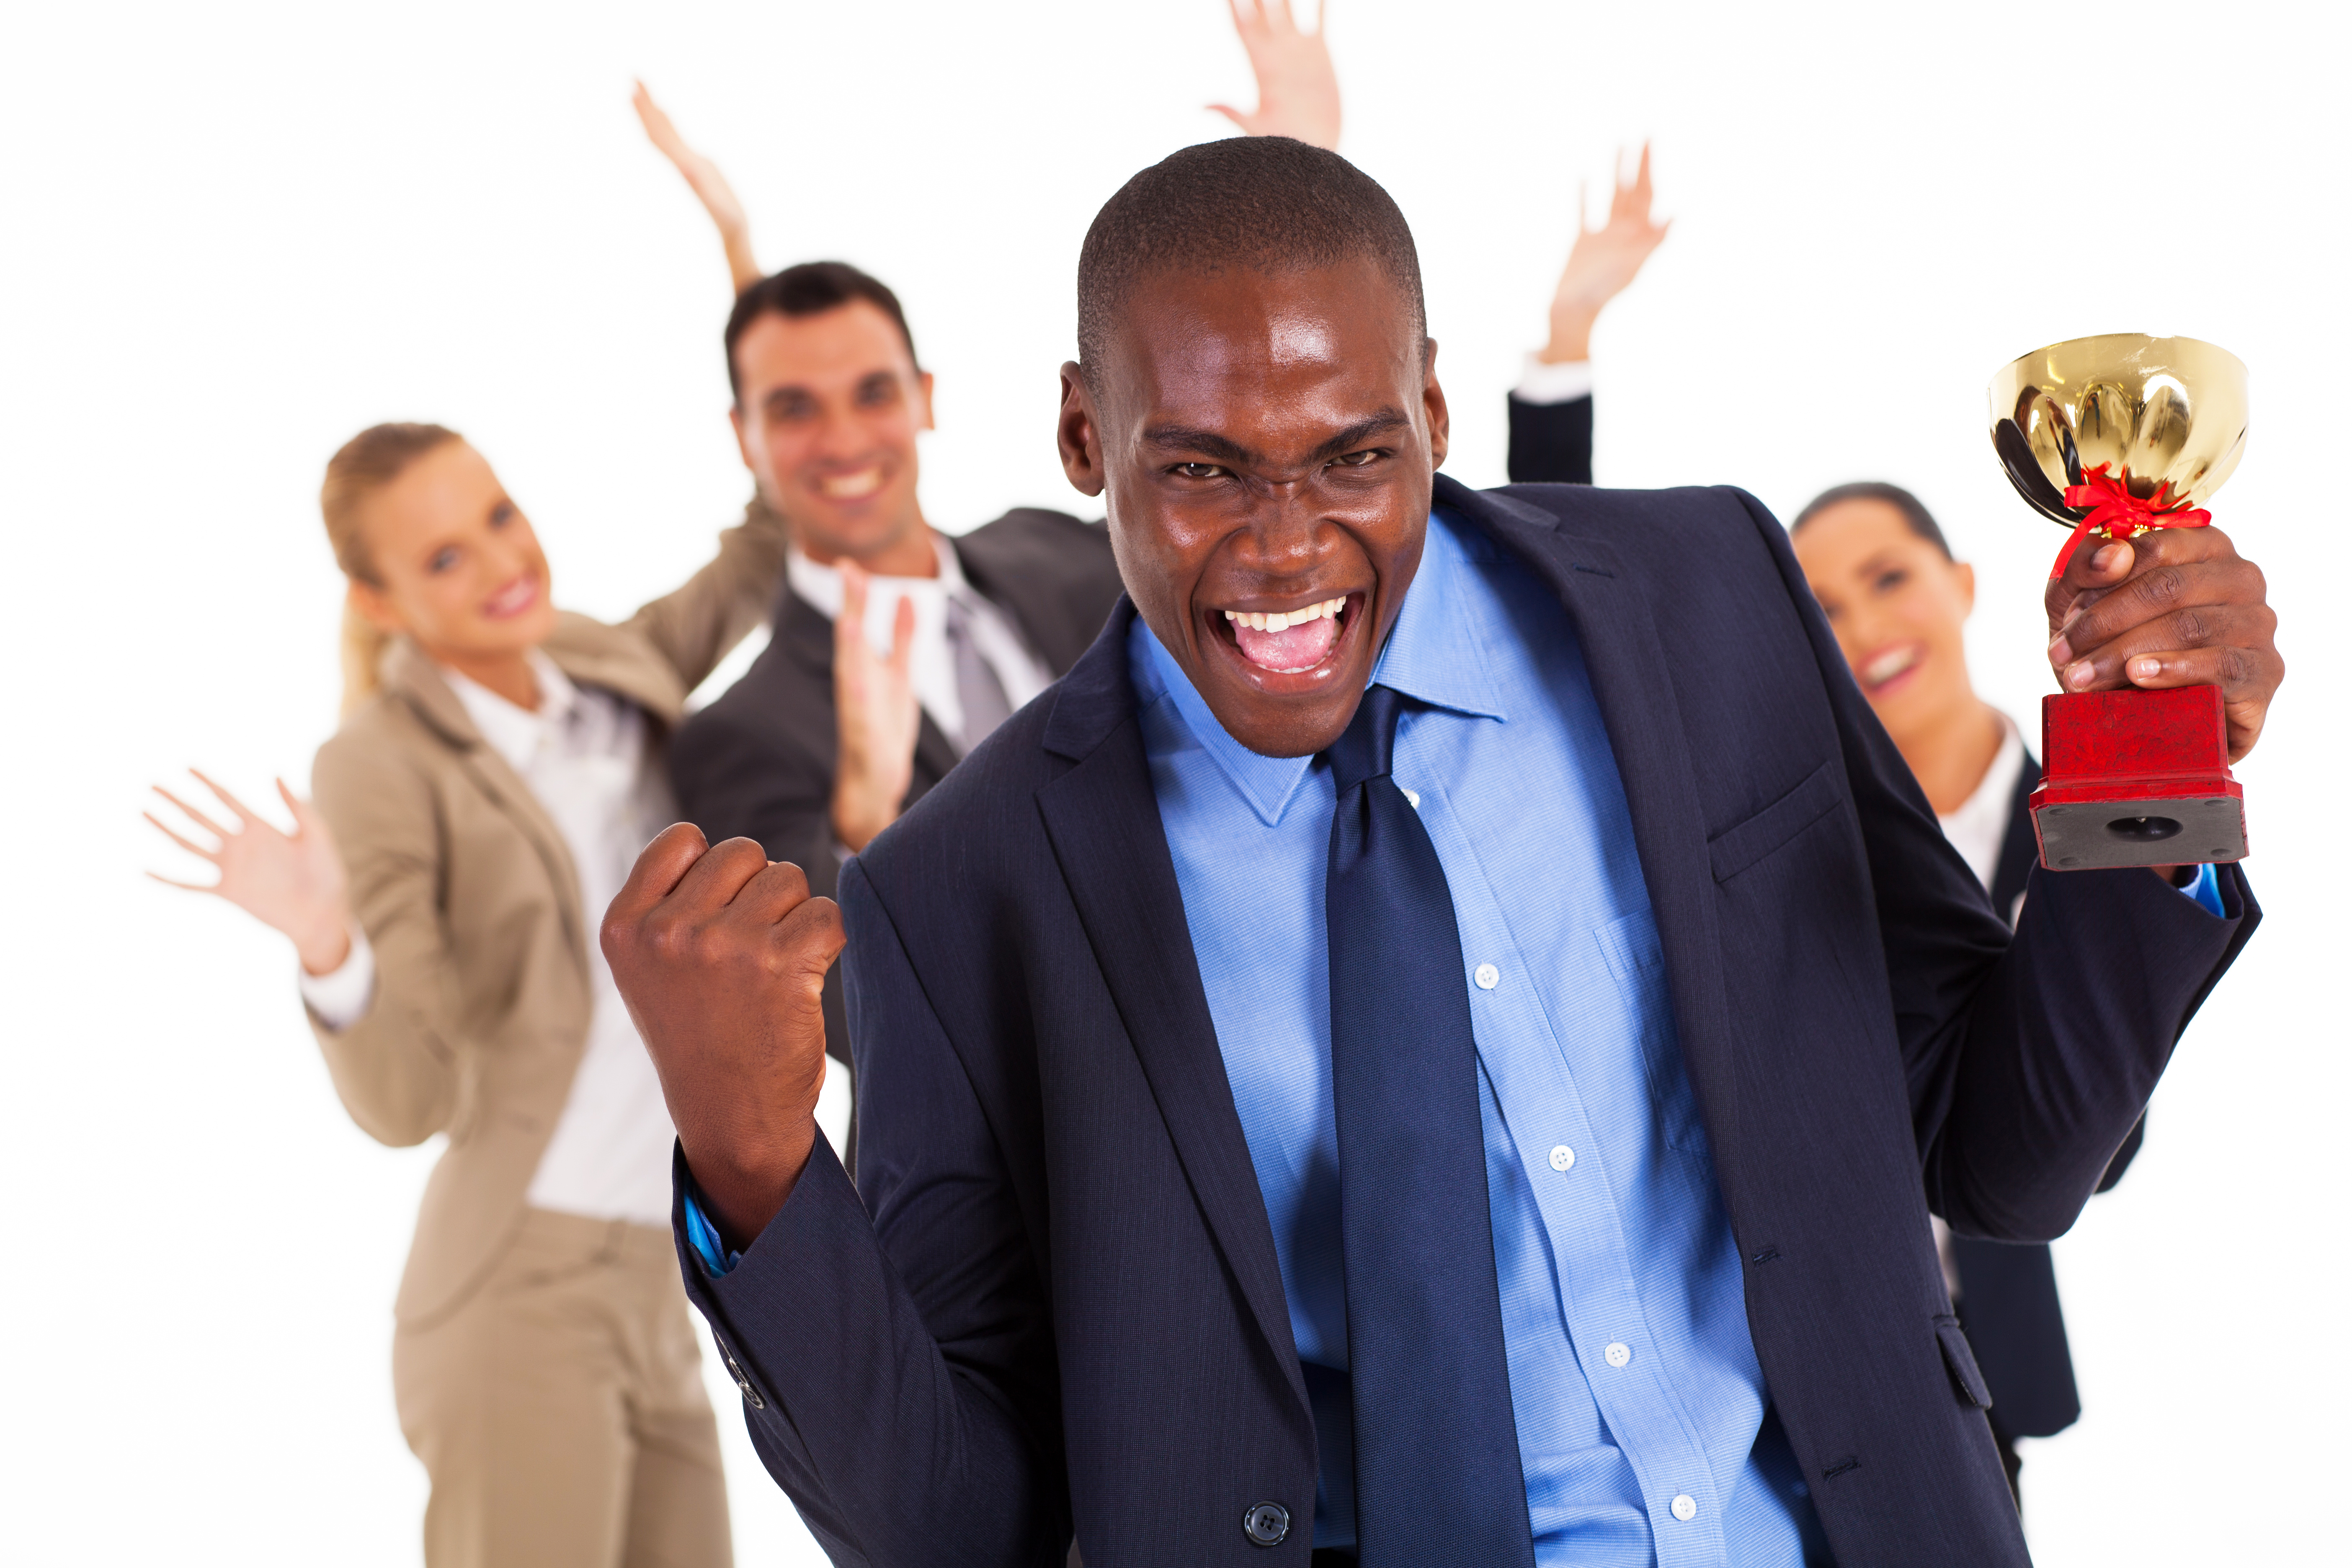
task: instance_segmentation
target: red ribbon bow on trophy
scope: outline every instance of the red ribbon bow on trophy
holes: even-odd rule
[[[2085,470],[2083,484],[2065,489],[2063,500],[2067,506],[2093,508],[2076,526],[2060,553],[2050,577],[2053,582],[2063,574],[2074,552],[2085,535],[2095,532],[2113,540],[2121,531],[2135,534],[2156,529],[2202,527],[2210,523],[2210,511],[2185,507],[2185,497],[2172,497],[2169,481],[2146,500],[2131,494],[2121,477],[2109,477],[2107,463]]]

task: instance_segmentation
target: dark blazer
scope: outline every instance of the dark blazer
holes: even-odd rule
[[[2046,1245],[2018,1245],[1956,1236],[1952,1244],[1960,1281],[1965,1330],[1994,1401],[1990,1420],[2003,1438],[2053,1436],[2079,1419],[2080,1405],[2050,1249]],[[1508,473],[1513,482],[1591,483],[1593,403],[1591,396],[1542,405],[1509,398]],[[1994,910],[2006,919],[2023,891],[2039,855],[2027,803],[2039,780],[2040,767],[2029,752],[2018,783],[1990,898]],[[2135,1124],[2096,1190],[2108,1191],[2119,1179],[2142,1142],[2144,1122]]]
[[[669,746],[670,774],[682,816],[714,841],[743,836],[761,842],[771,858],[802,866],[815,894],[833,895],[838,871],[829,810],[837,753],[831,620],[793,593],[787,582],[779,590],[769,646],[739,681],[683,725]],[[1018,509],[954,541],[962,570],[973,586],[1006,613],[1044,664],[1056,676],[1066,672],[1092,641],[1122,593],[1106,528],[1051,510]],[[923,797],[958,762],[955,747],[927,715],[922,716],[907,805]],[[825,998],[829,1053],[845,1061],[850,1058],[838,968],[827,978]]]
[[[1090,1564],[1260,1567],[1308,1563],[1318,1451],[1271,1235],[1198,971],[1140,736],[1122,608],[1071,675],[991,737],[841,876],[849,1005],[862,1100],[857,1187],[822,1142],[788,1201],[729,1274],[713,1278],[680,1237],[687,1284],[742,1391],[754,1445],[837,1563],[1057,1564],[1072,1538]],[[1544,485],[1475,493],[1439,476],[1436,500],[1492,537],[1559,595],[1579,637],[1628,799],[1683,1051],[1742,1259],[1752,1341],[1838,1563],[1986,1568],[2028,1558],[1985,1415],[1986,1387],[1946,1295],[1927,1219],[1930,1205],[1969,1234],[2044,1241],[2068,1228],[2154,1087],[2179,1035],[2260,918],[2239,869],[2223,869],[2223,921],[2136,870],[2036,874],[2013,942],[1857,690],[1775,519],[1736,489],[1628,492]],[[1286,1509],[1291,1528],[1272,1551],[1252,1544],[1243,1515],[1263,1502]]]
[[[2008,1437],[2052,1436],[2075,1423],[2081,1410],[2050,1249],[2046,1245],[2021,1245],[1955,1235],[1952,1245],[1959,1280],[1964,1327],[1993,1399],[1991,1421]],[[2025,890],[2039,858],[2028,803],[2040,780],[2040,766],[2029,750],[2015,786],[1990,894],[1993,909],[2004,918]],[[2101,1178],[2095,1191],[2107,1192],[2116,1184],[2141,1146],[2145,1118],[2135,1123]]]
[[[1590,485],[1592,481],[1593,399],[1589,395],[1552,404],[1532,404],[1511,395],[1507,400],[1509,438],[1506,469],[1511,483],[1570,483]]]

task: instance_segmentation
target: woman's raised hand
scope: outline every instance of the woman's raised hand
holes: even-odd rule
[[[650,141],[680,173],[719,230],[738,294],[763,277],[753,254],[747,212],[714,162],[688,144],[667,112],[656,104],[641,80],[635,84],[632,102]]]
[[[1585,226],[1583,191],[1580,188],[1578,235],[1559,281],[1550,310],[1550,340],[1538,357],[1548,363],[1587,359],[1591,328],[1601,308],[1630,284],[1666,235],[1672,222],[1654,223],[1650,146],[1644,142],[1633,179],[1626,181],[1620,156],[1607,222],[1596,229]]]
[[[1223,103],[1210,106],[1251,135],[1283,135],[1336,151],[1340,133],[1341,106],[1336,74],[1323,35],[1325,12],[1318,6],[1315,29],[1306,31],[1294,20],[1291,0],[1229,0],[1235,26],[1250,60],[1258,89],[1258,108],[1248,114]]]
[[[193,768],[191,773],[211,792],[239,826],[226,828],[160,785],[154,791],[200,829],[219,839],[216,847],[205,847],[149,812],[142,813],[150,823],[184,850],[215,866],[219,874],[213,885],[192,883],[148,873],[167,885],[219,896],[290,938],[306,972],[320,975],[339,968],[350,953],[352,922],[345,870],[328,827],[310,803],[299,798],[280,779],[276,784],[296,824],[292,834],[285,834],[252,812],[220,784]]]

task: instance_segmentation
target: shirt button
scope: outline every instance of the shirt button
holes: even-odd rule
[[[1570,1169],[1575,1160],[1574,1152],[1569,1145],[1561,1144],[1553,1147],[1549,1152],[1549,1162],[1554,1171],[1564,1173]]]
[[[1687,1522],[1695,1518],[1697,1512],[1697,1506],[1694,1499],[1685,1494],[1673,1498],[1669,1510],[1677,1520]]]
[[[1630,1347],[1622,1342],[1612,1342],[1604,1348],[1604,1360],[1612,1367],[1624,1367],[1632,1358]]]
[[[1421,797],[1418,792],[1408,788],[1401,788],[1401,791],[1410,806],[1417,810],[1421,803]]]
[[[1479,964],[1474,971],[1474,979],[1478,987],[1485,990],[1493,990],[1499,984],[1499,971],[1496,965],[1488,963]]]

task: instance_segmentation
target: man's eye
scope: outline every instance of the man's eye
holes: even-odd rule
[[[1175,465],[1171,471],[1182,478],[1202,479],[1223,477],[1227,471],[1222,466],[1206,463],[1192,462]]]
[[[1333,466],[1345,468],[1359,468],[1369,466],[1385,454],[1380,449],[1368,449],[1347,454],[1334,460]]]
[[[517,510],[511,501],[501,501],[494,507],[489,518],[489,522],[494,528],[502,527],[513,519]]]
[[[886,406],[898,402],[898,385],[895,378],[885,376],[873,378],[860,385],[857,401],[863,406]]]
[[[1907,581],[1909,575],[1906,570],[1895,569],[1883,573],[1875,579],[1874,585],[1877,592],[1887,593],[1900,586]]]

